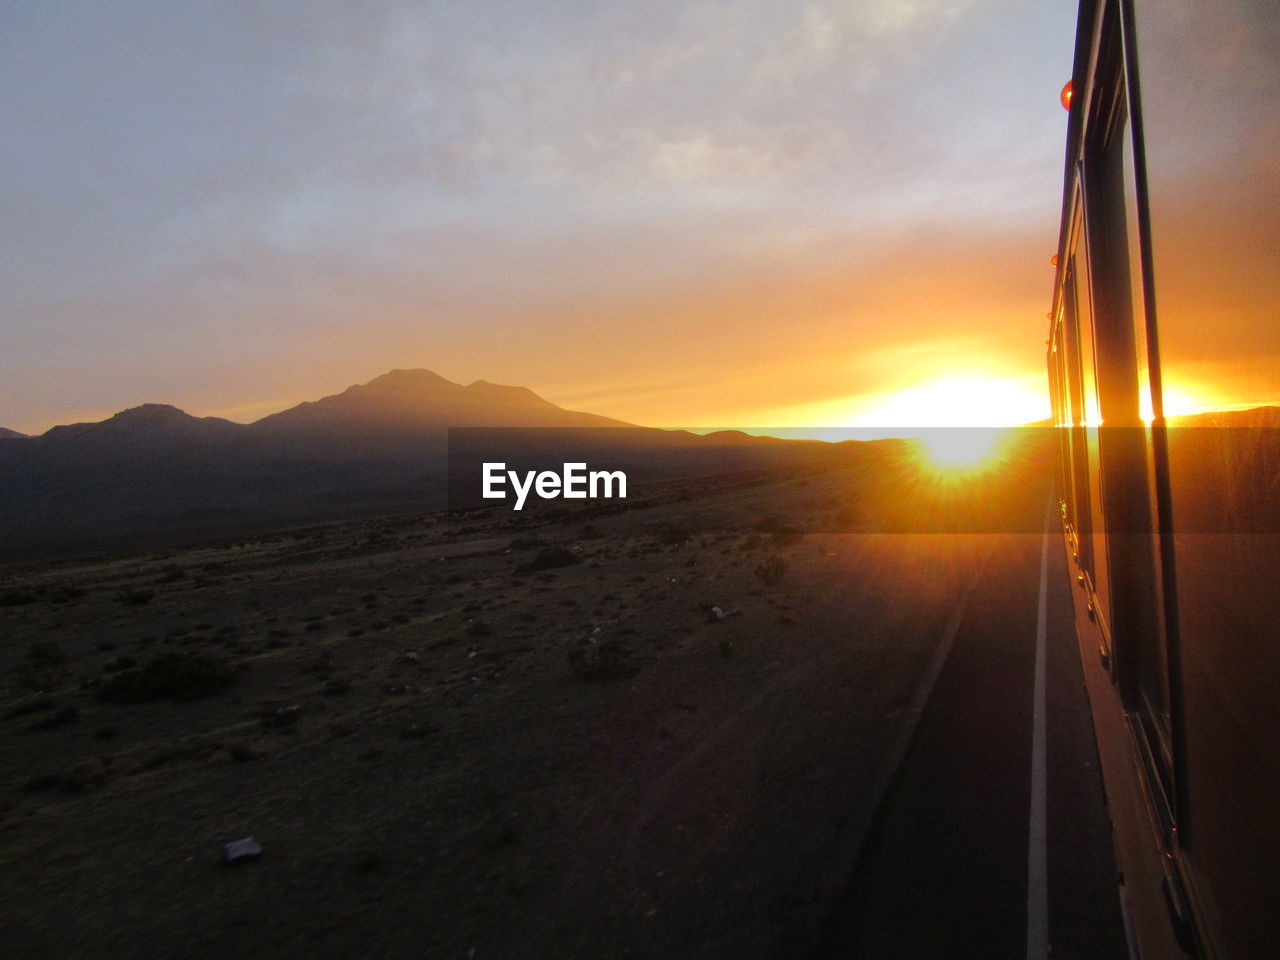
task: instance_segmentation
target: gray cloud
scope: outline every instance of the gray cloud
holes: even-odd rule
[[[1062,114],[1047,108],[1069,66],[1073,4],[908,0],[796,3],[757,2],[613,3],[538,0],[418,3],[332,1],[323,3],[15,3],[0,13],[0,127],[6,134],[0,180],[0,423],[31,428],[60,410],[109,407],[119,399],[209,382],[197,399],[228,403],[239,397],[215,386],[254,343],[255,367],[234,383],[236,391],[291,390],[279,367],[349,339],[354,324],[399,345],[471,338],[473,349],[491,343],[488,332],[538,316],[549,344],[563,340],[565,366],[576,367],[574,318],[617,299],[660,301],[711,279],[868,257],[883,235],[1003,223],[1017,229],[1056,213]]]

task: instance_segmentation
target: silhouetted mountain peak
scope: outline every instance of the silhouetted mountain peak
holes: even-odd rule
[[[563,409],[529,389],[477,380],[462,386],[425,369],[397,369],[367,382],[244,425],[213,417],[195,417],[171,405],[150,403],[126,409],[103,421],[56,426],[37,438],[0,441],[0,558],[34,545],[108,543],[114,538],[165,538],[197,531],[260,529],[321,520],[434,509],[447,505],[450,440],[461,441],[460,451],[482,452],[488,443],[522,462],[596,462],[657,477],[749,472],[771,466],[818,462],[835,446],[763,439],[729,432],[705,439],[689,433],[641,428],[602,416]]]
[[[27,438],[27,435],[11,429],[0,427],[0,439],[10,439]]]
[[[341,393],[299,405],[257,421],[253,427],[274,432],[295,428],[348,431],[370,428],[378,431],[428,428],[439,430],[452,426],[517,426],[538,427],[626,426],[619,421],[564,410],[525,387],[501,385],[479,380],[464,386],[425,369],[395,369],[364,384],[349,387]]]
[[[490,400],[510,404],[532,405],[542,407],[554,407],[555,405],[546,400],[527,387],[496,384],[483,380],[476,380],[463,388],[470,393]]]
[[[146,403],[123,410],[103,421],[54,426],[39,438],[58,447],[79,445],[178,448],[189,443],[204,445],[238,440],[251,445],[266,434],[276,443],[288,441],[293,455],[342,460],[356,447],[366,450],[404,451],[403,443],[441,442],[446,428],[458,426],[511,427],[629,427],[617,420],[562,409],[525,387],[501,385],[478,380],[464,387],[426,369],[395,369],[364,384],[266,416],[247,427],[218,417],[195,417],[169,404]],[[21,434],[0,431],[0,438]]]
[[[240,429],[240,425],[218,417],[195,417],[176,407],[167,404],[145,403],[121,411],[102,421],[55,426],[44,434],[43,438],[62,439],[89,437],[111,438],[130,437],[142,438],[153,434],[169,438],[201,434],[207,431],[225,432]]]
[[[348,388],[348,392],[358,390],[374,393],[404,395],[408,394],[433,393],[459,386],[428,369],[414,368],[412,369],[395,369],[377,377],[365,384]]]
[[[99,424],[89,424],[110,429],[125,429],[141,431],[155,430],[184,432],[210,430],[220,431],[240,429],[241,425],[220,417],[196,417],[172,405],[152,403],[143,404],[121,411]]]
[[[145,403],[138,406],[125,409],[115,414],[103,422],[121,425],[153,426],[162,425],[171,425],[198,421],[199,419],[174,406],[167,404]]]
[[[366,383],[350,386],[340,393],[326,396],[314,401],[307,401],[280,413],[284,414],[304,410],[379,410],[385,412],[389,410],[409,411],[422,406],[436,404],[441,400],[457,394],[462,388],[458,385],[431,371],[424,369],[395,369]]]
[[[467,403],[483,402],[551,407],[555,406],[526,387],[495,384],[482,379],[463,386],[426,369],[395,369],[364,384],[350,387],[339,396],[386,399],[411,402],[416,400],[435,402],[446,398],[451,401]]]

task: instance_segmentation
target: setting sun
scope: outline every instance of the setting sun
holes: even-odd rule
[[[1167,380],[1163,386],[1163,409],[1166,417],[1177,417],[1214,409],[1217,404],[1211,398],[1212,392],[1203,386],[1184,383],[1170,384]],[[1140,395],[1140,416],[1144,423],[1151,423],[1154,419],[1154,411],[1148,394],[1144,388]]]
[[[1048,401],[1043,389],[1034,389],[1023,380],[980,377],[957,377],[937,380],[931,383],[882,396],[871,408],[854,419],[852,425],[862,427],[992,427],[1011,426],[1035,421],[1048,417]]]
[[[962,482],[998,468],[1011,454],[1016,432],[1008,428],[1045,418],[1047,411],[1047,399],[1036,383],[1018,379],[977,376],[952,376],[880,397],[853,421],[856,426],[876,432],[886,431],[910,438],[917,466],[924,472],[948,483]]]
[[[1002,450],[1002,431],[998,429],[944,428],[926,431],[917,441],[919,451],[926,463],[937,470],[952,473],[964,473],[978,471],[993,466]]]

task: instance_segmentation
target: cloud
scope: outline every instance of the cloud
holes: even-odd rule
[[[0,125],[6,132],[6,163],[0,171],[0,318],[8,329],[0,365],[0,404],[26,425],[66,404],[113,404],[133,390],[182,402],[188,384],[199,402],[232,406],[260,397],[304,395],[330,370],[343,386],[363,372],[339,373],[341,361],[393,365],[450,363],[471,376],[556,384],[581,380],[580,370],[617,383],[692,382],[659,347],[691,331],[714,378],[753,368],[756,383],[792,396],[802,378],[758,369],[735,339],[769,327],[766,302],[792,326],[774,352],[796,368],[837,324],[835,308],[817,303],[842,284],[861,283],[860,308],[844,317],[841,354],[876,346],[890,326],[919,324],[938,260],[884,266],[885,250],[965,228],[1022,230],[1037,217],[1051,234],[1060,174],[1060,112],[1041,115],[1036,83],[1056,92],[1060,70],[1037,44],[1053,36],[1057,58],[1069,60],[1069,29],[1047,29],[1040,5],[927,2],[616,2],[497,0],[469,3],[331,2],[9,6],[0,42]],[[673,403],[643,402],[635,415],[675,411]],[[682,392],[684,408],[715,410]],[[740,409],[760,408],[751,398],[744,380]]]

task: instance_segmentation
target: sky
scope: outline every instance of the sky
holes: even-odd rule
[[[655,426],[853,425],[947,409],[946,396],[969,396],[969,411],[1028,420],[1047,415],[1043,368],[1067,116],[1057,96],[1071,69],[1074,0],[869,0],[865,2],[482,0],[467,3],[324,0],[265,2],[6,2],[0,11],[0,425],[30,433],[151,401],[245,421],[401,367],[426,367],[452,380],[523,384],[561,405]]]

